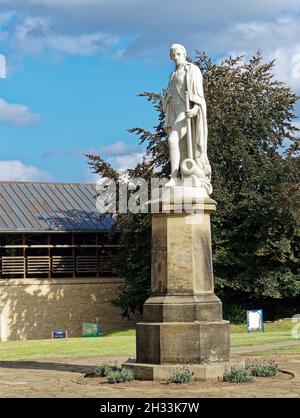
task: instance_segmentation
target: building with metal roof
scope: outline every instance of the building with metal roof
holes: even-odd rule
[[[107,232],[111,229],[112,221],[111,217],[101,217],[96,211],[96,191],[95,184],[75,183],[45,183],[23,182],[16,182],[0,181],[0,232],[21,232],[32,233],[49,231],[62,232]]]
[[[112,272],[112,265],[114,254],[118,246],[116,239],[117,234],[109,241],[108,236],[114,221],[110,215],[104,216],[96,212],[96,188],[94,184],[74,183],[50,183],[16,182],[1,181],[0,186],[0,273],[2,277],[20,276],[27,277],[40,276],[55,277],[59,275],[64,275],[76,277],[88,274],[93,274],[97,277],[103,273],[107,274]]]
[[[78,337],[82,335],[82,323],[100,322],[100,329],[116,328],[133,324],[123,318],[120,311],[109,302],[118,296],[120,285],[125,282],[116,275],[114,266],[120,250],[118,229],[114,228],[114,233],[110,233],[113,222],[111,215],[101,216],[96,209],[96,186],[92,184],[68,183],[14,182],[0,181],[0,340],[51,338],[53,330],[65,330],[68,337]]]

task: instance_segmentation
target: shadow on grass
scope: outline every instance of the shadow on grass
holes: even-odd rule
[[[129,328],[125,328],[109,329],[101,331],[101,333],[100,337],[115,336],[135,336],[135,327],[127,327]],[[90,337],[86,337],[84,338],[88,338]]]

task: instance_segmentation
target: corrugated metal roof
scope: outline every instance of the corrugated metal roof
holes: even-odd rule
[[[109,231],[113,222],[110,215],[103,217],[96,210],[96,191],[95,184],[75,183],[49,183],[0,181],[0,232],[64,232],[68,231],[73,232],[105,232]]]

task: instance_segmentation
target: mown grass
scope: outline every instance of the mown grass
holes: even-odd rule
[[[125,328],[123,329],[107,330],[102,332],[101,336],[96,338],[78,338],[47,340],[38,340],[16,341],[0,342],[0,360],[23,360],[70,357],[105,356],[135,356],[135,328]],[[275,342],[286,341],[295,341],[291,334],[292,327],[296,325],[289,320],[284,320],[265,324],[265,334],[257,333],[246,333],[246,325],[231,325],[231,346],[245,346],[249,345],[249,351],[251,351],[251,346]],[[294,346],[290,348],[282,348],[267,352],[282,353],[293,352],[298,353],[299,348]]]
[[[266,344],[274,342],[293,341],[295,340],[292,336],[292,329],[295,324],[290,320],[278,320],[280,321],[269,322],[265,323],[265,331],[263,335],[260,331],[248,333],[246,331],[246,324],[238,325],[231,325],[231,346],[241,346]]]
[[[295,346],[284,347],[280,348],[269,349],[264,351],[259,351],[251,352],[251,347],[249,347],[250,352],[245,352],[244,355],[247,356],[266,356],[282,354],[300,354],[300,342],[299,340],[299,345]]]
[[[102,334],[101,337],[92,338],[81,338],[38,340],[14,341],[0,342],[0,360],[22,360],[71,357],[96,356],[110,356],[114,355],[125,356],[131,356],[135,354],[135,329],[124,329],[122,330],[112,330]]]

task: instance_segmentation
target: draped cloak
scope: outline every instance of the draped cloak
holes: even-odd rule
[[[194,64],[187,62],[185,66],[186,82],[186,86],[192,109],[194,103],[198,105],[197,115],[191,119],[192,133],[193,158],[198,166],[203,170],[208,181],[210,181],[211,169],[207,154],[207,112],[203,89],[203,79],[200,69]],[[170,93],[170,89],[171,83],[175,75],[174,71],[170,77],[168,87],[163,98],[163,109],[165,113],[165,120],[164,127],[172,127],[177,117],[174,107],[172,105],[172,97]],[[181,144],[181,156],[180,160],[187,158],[186,143],[186,136],[180,140]],[[185,97],[182,97],[182,92],[177,89],[179,94],[185,103]]]

